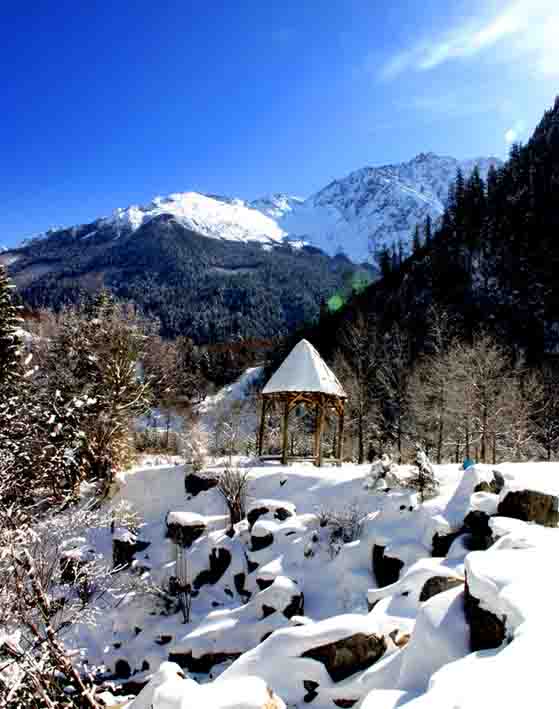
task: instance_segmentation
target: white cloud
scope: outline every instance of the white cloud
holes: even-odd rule
[[[509,0],[496,15],[473,18],[437,37],[429,38],[396,54],[387,61],[381,70],[381,78],[391,79],[406,71],[428,71],[450,60],[471,58],[498,46],[500,50],[498,60],[503,61],[523,60],[530,63],[535,73],[542,76],[559,76],[559,0]]]
[[[506,130],[504,135],[505,141],[508,145],[510,145],[518,141],[521,137],[525,129],[525,122],[520,120],[515,122],[513,126]]]

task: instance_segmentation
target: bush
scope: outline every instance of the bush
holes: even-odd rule
[[[317,512],[320,527],[328,529],[328,543],[331,556],[333,557],[337,555],[343,545],[357,540],[361,536],[363,515],[359,507],[356,503],[351,503],[340,509],[324,508],[320,508]]]

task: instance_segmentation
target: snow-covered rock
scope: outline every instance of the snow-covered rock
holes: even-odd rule
[[[128,709],[190,709],[196,707],[204,707],[204,709],[285,709],[285,704],[262,680],[254,676],[241,678],[233,681],[201,685],[185,675],[179,666],[171,662],[165,662],[148,684],[130,705]]]

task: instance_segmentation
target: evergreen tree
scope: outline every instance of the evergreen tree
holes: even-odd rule
[[[12,301],[12,291],[14,287],[9,280],[5,267],[0,264],[0,385],[11,382],[18,377],[20,357],[22,349],[22,343],[17,331],[20,323],[17,306]]]
[[[392,259],[391,254],[389,249],[385,246],[380,252],[378,261],[381,275],[382,278],[387,278],[390,274],[392,270]]]
[[[431,218],[429,214],[427,214],[424,225],[424,242],[426,246],[430,246],[432,239],[432,222]]]
[[[416,224],[413,237],[412,248],[412,252],[416,253],[420,250],[421,246],[421,239],[420,234],[419,225]]]

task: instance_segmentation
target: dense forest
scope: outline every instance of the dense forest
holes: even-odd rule
[[[356,267],[344,255],[333,258],[312,247],[295,248],[287,243],[264,248],[260,244],[240,243],[205,237],[189,230],[167,214],[149,221],[132,234],[115,234],[114,228],[92,224],[51,233],[47,238],[36,239],[16,253],[19,258],[9,267],[24,303],[31,308],[55,308],[80,302],[85,295],[106,286],[118,299],[134,302],[146,315],[160,319],[162,335],[168,338],[187,336],[198,344],[209,344],[246,338],[285,335],[303,323],[317,319],[322,303],[338,292],[347,292],[356,273],[363,272],[370,277],[373,271],[367,267]]]

